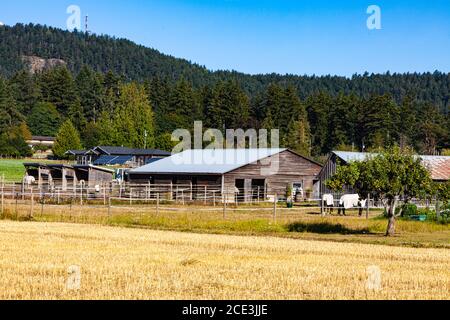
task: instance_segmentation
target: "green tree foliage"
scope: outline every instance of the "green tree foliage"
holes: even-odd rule
[[[160,135],[156,138],[155,144],[155,147],[158,149],[170,152],[172,152],[173,148],[179,143],[176,141],[172,141],[172,135],[168,133]]]
[[[250,102],[248,97],[236,81],[230,81],[221,82],[217,83],[213,90],[211,100],[206,108],[205,117],[207,120],[207,125],[212,128],[216,128],[220,129],[225,128],[246,128],[250,111]]]
[[[29,114],[34,106],[42,99],[41,95],[40,88],[36,82],[36,79],[28,72],[24,70],[21,70],[14,75],[9,81],[13,96],[16,102],[17,108],[19,112],[25,115]]]
[[[78,75],[75,80],[77,92],[79,97],[82,112],[86,121],[91,121],[95,122],[99,115],[103,111],[104,105],[104,92],[105,88],[102,83],[103,80],[101,74],[95,73],[89,66],[84,66]]]
[[[0,78],[0,133],[8,132],[25,120],[34,133],[51,133],[50,124],[57,118],[53,110],[44,118],[42,103],[50,103],[56,107],[60,123],[69,119],[81,134],[82,141],[88,146],[94,144],[127,145],[141,147],[145,144],[145,131],[149,132],[147,146],[152,146],[160,136],[162,140],[176,128],[192,128],[193,120],[203,120],[205,127],[221,129],[254,128],[279,129],[282,144],[308,150],[302,141],[294,141],[291,137],[297,135],[299,126],[310,127],[311,152],[314,157],[322,156],[337,148],[358,151],[378,150],[392,145],[411,146],[419,153],[434,154],[450,148],[450,126],[448,89],[450,85],[449,73],[397,74],[363,74],[348,78],[328,76],[323,77],[268,74],[254,76],[225,71],[211,72],[200,66],[164,55],[126,40],[66,31],[40,26],[18,24],[13,27],[0,27],[0,73],[9,80]],[[23,70],[22,55],[64,59],[67,65],[32,74]],[[122,92],[123,86],[132,86],[139,89]]]
[[[154,146],[154,115],[147,95],[144,86],[134,83],[123,85],[120,88],[120,94],[116,108],[115,115],[113,119],[113,125],[117,133],[115,137],[115,141],[116,145],[120,145],[138,148],[150,147]]]
[[[305,117],[301,117],[297,120],[293,120],[289,126],[288,131],[288,135],[286,136],[284,145],[289,148],[298,153],[305,156],[311,156],[311,139],[309,123]]]
[[[24,117],[19,111],[17,107],[16,102],[11,92],[11,89],[7,82],[4,79],[0,78],[0,132],[4,131],[13,126],[17,126],[23,121]]]
[[[413,94],[414,99],[419,102],[427,102],[435,105],[443,112],[447,112],[449,103],[448,92],[450,78],[447,73],[436,72],[432,73],[384,74],[369,74],[355,75],[350,78],[335,76],[303,76],[270,74],[253,76],[233,71],[222,71],[212,72],[203,67],[183,59],[178,59],[136,44],[124,39],[117,39],[107,36],[89,35],[79,32],[70,32],[46,26],[18,24],[12,27],[6,26],[0,29],[0,74],[10,77],[23,67],[21,56],[38,56],[44,58],[59,58],[66,61],[70,70],[76,74],[86,65],[98,72],[106,73],[110,71],[115,74],[123,75],[125,79],[142,82],[151,78],[167,79],[172,85],[182,78],[186,79],[197,89],[206,86],[212,87],[219,81],[233,80],[239,82],[243,90],[252,98],[264,91],[270,83],[276,83],[280,85],[289,84],[296,88],[302,99],[322,91],[334,97],[341,92],[347,95],[353,93],[362,98],[367,99],[372,95],[390,94],[399,105],[405,96]]]
[[[338,166],[337,172],[331,179],[326,182],[327,187],[336,191],[342,191],[345,185],[350,186],[359,194],[361,198],[366,199],[368,194],[371,194],[374,198],[382,200],[386,205],[389,222],[386,235],[391,237],[395,232],[395,218],[402,214],[396,210],[399,204],[400,199],[407,201],[417,197],[425,197],[432,191],[432,182],[429,171],[423,166],[420,158],[416,156],[410,151],[394,147],[380,154],[362,162],[353,162],[344,166]]]
[[[10,157],[27,157],[32,155],[31,149],[25,141],[31,139],[31,134],[26,124],[23,122],[17,126],[9,127],[7,131],[0,133],[0,155]]]
[[[399,122],[399,108],[389,95],[377,96],[373,95],[368,100],[363,103],[362,114],[363,115],[362,130],[365,140],[364,142],[367,147],[375,148],[375,149],[393,145],[394,141],[398,141],[398,137],[399,133],[397,125]]]
[[[53,104],[44,102],[40,102],[35,105],[32,109],[27,119],[27,122],[31,131],[34,135],[43,136],[55,136],[57,132],[61,122],[60,114],[58,112],[56,108]]]
[[[57,158],[64,159],[68,157],[65,153],[69,150],[81,150],[82,148],[80,137],[78,132],[70,120],[66,120],[59,129],[58,133],[56,137],[55,143],[52,150],[54,154]]]
[[[437,197],[438,200],[444,202],[444,205],[447,206],[450,204],[450,181],[448,181],[444,183],[438,183],[435,185],[436,189],[436,193]]]
[[[40,75],[39,79],[43,100],[51,103],[55,105],[60,113],[64,116],[67,116],[76,105],[79,104],[79,98],[77,94],[75,83],[72,74],[66,67],[61,66],[50,70]]]

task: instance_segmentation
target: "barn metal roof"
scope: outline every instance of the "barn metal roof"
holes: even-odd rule
[[[253,163],[278,154],[288,149],[273,148],[275,149],[259,148],[261,149],[205,149],[187,150],[181,153],[176,154],[158,161],[130,171],[131,174],[216,174],[221,175],[235,170],[246,165]]]
[[[96,151],[101,151],[106,154],[111,155],[120,155],[147,156],[170,156],[171,154],[172,153],[166,151],[155,149],[136,149],[124,147],[102,146],[98,146],[90,150],[91,151],[95,152]]]
[[[339,158],[347,163],[351,162],[352,161],[363,161],[369,158],[378,155],[375,153],[371,153],[355,152],[337,151],[333,151],[333,153],[339,157]]]
[[[450,156],[421,156],[424,165],[427,167],[431,174],[433,180],[444,181],[450,180]]]
[[[430,171],[432,179],[441,181],[450,180],[450,156],[440,156],[418,155],[422,160],[423,165]],[[363,161],[378,154],[374,153],[351,152],[337,151],[333,151],[333,153],[346,163],[353,161]]]

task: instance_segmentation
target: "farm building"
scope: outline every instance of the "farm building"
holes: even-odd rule
[[[153,149],[135,149],[122,147],[98,146],[88,150],[69,150],[66,154],[75,157],[78,165],[88,165],[92,164],[98,166],[111,166],[118,165],[132,167],[138,167],[162,158],[168,157],[172,153],[161,150]]]
[[[140,184],[173,185],[182,185],[189,186],[191,191],[201,193],[213,190],[219,195],[226,194],[229,203],[236,200],[247,202],[253,199],[267,199],[269,195],[277,194],[284,198],[288,186],[292,186],[294,190],[300,191],[296,194],[301,197],[312,197],[317,180],[316,178],[322,167],[316,162],[287,149],[226,149],[204,150],[188,150],[165,159],[129,171],[129,179],[131,183]],[[234,194],[239,194],[238,198]]]
[[[32,136],[32,138],[31,139],[26,141],[26,142],[30,147],[43,146],[51,148],[54,145],[55,139],[54,137],[42,136]]]
[[[58,186],[64,191],[76,187],[80,181],[85,181],[86,186],[93,187],[98,184],[110,182],[113,180],[114,171],[103,168],[90,165],[77,165],[53,164],[31,163],[24,163],[27,177],[33,177],[39,188],[49,188],[52,186]]]
[[[377,154],[373,153],[351,152],[337,151],[333,151],[330,155],[326,163],[323,167],[319,174],[320,186],[320,194],[332,193],[332,191],[325,187],[325,182],[335,174],[338,164],[345,165],[353,161],[363,161]],[[450,156],[419,156],[422,160],[423,164],[430,172],[432,179],[437,182],[444,182],[450,180]],[[351,188],[346,188],[345,193],[352,193]]]

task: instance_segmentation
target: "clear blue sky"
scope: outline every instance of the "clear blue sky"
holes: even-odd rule
[[[253,74],[270,72],[300,74],[335,74],[348,76],[366,71],[375,73],[392,72],[421,72],[438,70],[450,73],[450,0],[349,0],[345,1],[305,0],[132,0],[125,1],[108,0],[13,0],[0,3],[0,21],[11,26],[17,22],[46,24],[66,29],[67,11],[69,5],[74,4],[80,7],[83,15],[88,14],[90,18],[90,28],[93,32],[127,38],[138,43],[177,57],[182,57],[205,66],[211,70],[230,69]],[[366,25],[368,5],[376,4],[381,8],[382,30],[369,30]]]

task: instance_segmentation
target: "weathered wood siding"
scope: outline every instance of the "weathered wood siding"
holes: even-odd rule
[[[329,189],[325,185],[326,181],[336,174],[338,164],[345,165],[345,162],[339,158],[333,153],[330,156],[319,174],[320,184],[320,196],[327,194],[332,194],[338,197],[343,194],[354,194],[354,189],[348,186],[344,186],[343,191],[341,192],[335,192]]]
[[[247,165],[224,175],[224,185],[226,189],[231,189],[235,187],[235,181],[238,179],[263,179],[266,181],[267,193],[270,194],[277,193],[281,195],[285,194],[287,186],[293,183],[298,183],[302,182],[304,190],[313,189],[314,182],[322,167],[316,163],[287,150],[269,159],[265,159],[260,162]]]

